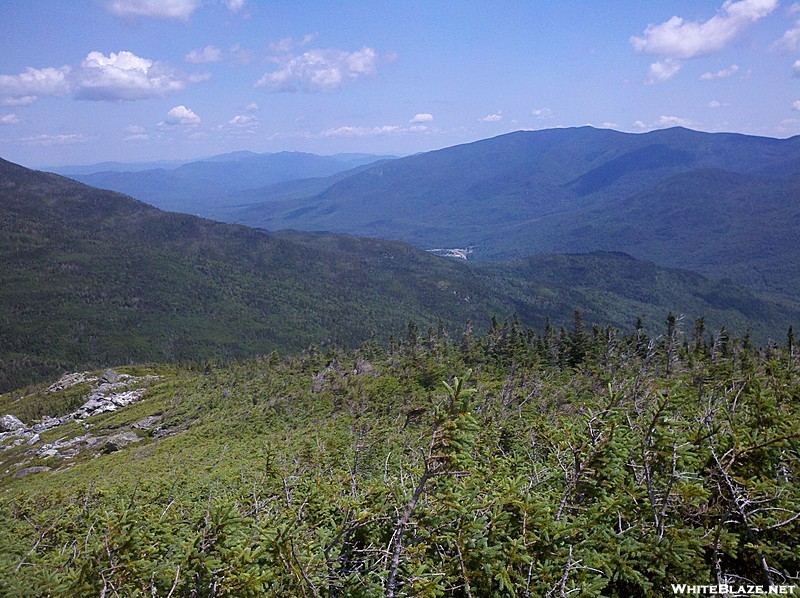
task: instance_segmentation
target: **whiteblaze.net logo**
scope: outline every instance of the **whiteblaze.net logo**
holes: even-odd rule
[[[795,595],[800,597],[800,592],[796,585],[771,585],[767,586],[759,585],[731,584],[707,585],[677,584],[671,584],[672,590],[674,594],[696,595],[712,595],[746,597],[751,596],[774,595]]]

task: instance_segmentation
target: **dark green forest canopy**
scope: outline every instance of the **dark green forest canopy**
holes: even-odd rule
[[[495,323],[487,335],[408,334],[390,345],[367,343],[356,351],[312,350],[300,355],[194,367],[121,368],[115,376],[134,375],[146,389],[139,403],[45,432],[34,442],[6,449],[0,461],[0,592],[6,595],[357,596],[525,596],[566,595],[634,597],[673,596],[671,584],[797,584],[800,527],[800,362],[791,337],[780,347],[756,349],[748,340],[698,326],[693,335],[682,335],[670,317],[657,340],[640,331],[626,336],[611,328],[588,328],[578,315],[568,329],[527,330],[516,321]],[[33,388],[0,397],[0,410],[31,424],[48,407],[52,416],[65,413],[100,381],[62,389]],[[121,448],[110,444],[124,434],[137,438]],[[66,447],[83,447],[70,457]]]

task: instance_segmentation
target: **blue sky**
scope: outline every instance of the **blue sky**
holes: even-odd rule
[[[0,4],[0,157],[33,167],[91,163],[109,160],[132,161],[199,157],[243,149],[260,152],[307,151],[322,154],[353,152],[406,154],[449,146],[515,130],[588,125],[638,133],[677,124],[704,131],[730,131],[775,137],[800,135],[800,3],[758,0],[644,2],[640,0],[446,1],[90,0],[3,0]]]

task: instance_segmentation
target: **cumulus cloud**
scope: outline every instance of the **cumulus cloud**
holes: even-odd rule
[[[714,109],[718,108],[722,105],[719,101],[715,100],[711,100],[707,105],[708,108]]]
[[[546,107],[543,107],[532,110],[532,115],[538,119],[548,119],[553,117],[553,113],[552,110]]]
[[[700,76],[700,80],[708,80],[726,78],[731,76],[735,74],[739,69],[738,65],[734,64],[729,67],[715,72],[706,72]]]
[[[682,66],[681,62],[670,58],[651,64],[648,71],[648,75],[645,81],[649,84],[659,83],[667,80],[673,77],[681,70]]]
[[[171,125],[195,126],[201,124],[201,118],[194,112],[183,105],[179,105],[168,111],[164,124]]]
[[[82,63],[77,77],[78,81],[75,95],[78,99],[93,100],[128,101],[164,96],[184,88],[184,83],[161,64],[135,55],[130,52],[124,51],[107,55],[94,51],[89,53]]]
[[[722,49],[751,24],[770,14],[778,5],[777,0],[740,0],[736,2],[726,0],[717,15],[704,22],[686,21],[680,17],[674,16],[665,22],[658,25],[649,24],[641,37],[633,36],[630,40],[636,50],[641,53],[667,56],[678,59],[686,59],[713,53]]]
[[[653,83],[667,80],[674,76],[681,68],[681,61],[718,52],[723,49],[742,32],[754,23],[770,14],[778,5],[777,0],[726,0],[716,15],[705,21],[687,21],[680,17],[674,16],[663,23],[657,25],[651,24],[647,26],[642,36],[632,36],[630,41],[636,51],[645,54],[663,56],[664,60],[651,64],[648,82]]]
[[[250,103],[245,107],[245,111],[251,112],[256,111],[260,108],[259,107],[257,103]]]
[[[200,0],[110,0],[105,3],[107,10],[117,16],[129,18],[134,17],[187,20],[200,4]],[[232,0],[229,4],[237,2]]]
[[[433,121],[433,115],[428,113],[420,113],[415,115],[412,119],[409,120],[409,123],[424,123]]]
[[[792,105],[792,109],[796,111],[800,111],[800,100],[795,100]]]
[[[793,65],[792,69],[794,74],[794,76],[800,76],[800,60],[796,60]]]
[[[19,122],[18,116],[14,112],[9,114],[3,115],[0,119],[0,125],[8,125],[15,124]]]
[[[4,105],[29,105],[39,96],[58,96],[72,93],[76,99],[90,100],[127,101],[166,96],[170,93],[184,88],[186,82],[196,82],[209,79],[208,74],[182,79],[163,64],[139,57],[130,52],[122,51],[105,55],[97,51],[91,51],[78,67],[63,66],[59,68],[52,67],[37,69],[29,67],[18,75],[0,75],[0,102]]]
[[[329,92],[337,90],[349,83],[375,74],[378,57],[373,49],[365,47],[360,50],[352,52],[336,49],[314,49],[297,56],[288,56],[275,59],[279,66],[278,70],[267,73],[255,83],[255,87],[265,87],[275,92],[293,92],[298,90],[308,92]]]
[[[24,105],[32,103],[37,96],[64,95],[70,91],[69,77],[71,69],[68,65],[57,68],[50,67],[41,69],[28,67],[21,73],[17,75],[0,75],[0,96],[4,96],[3,105]]]
[[[219,48],[209,45],[202,49],[194,49],[185,56],[185,61],[189,63],[196,64],[215,62],[222,60],[222,52]]]
[[[237,12],[241,10],[244,6],[246,0],[227,0],[226,4],[229,10],[233,12]]]
[[[495,114],[490,114],[478,119],[482,122],[497,122],[503,119],[502,114],[498,113],[493,113]]]

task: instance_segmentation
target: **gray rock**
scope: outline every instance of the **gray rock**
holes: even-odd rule
[[[127,430],[112,435],[107,438],[104,447],[104,451],[108,453],[116,451],[129,444],[139,442],[141,439],[133,430]]]
[[[120,377],[118,373],[117,373],[112,369],[107,369],[101,377],[101,381],[113,384],[119,381]]]
[[[0,418],[0,432],[9,432],[17,430],[26,428],[25,424],[20,420],[16,417],[10,414],[8,414]]]
[[[20,478],[24,477],[28,475],[39,473],[52,470],[51,468],[46,466],[32,466],[34,467],[29,467],[18,470],[14,475],[15,478]]]

